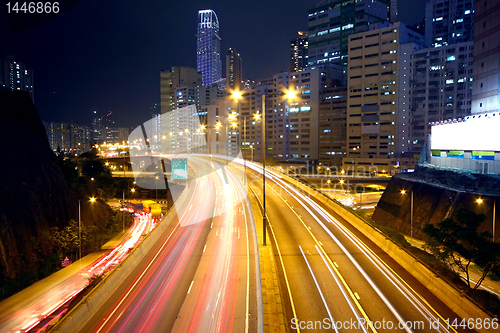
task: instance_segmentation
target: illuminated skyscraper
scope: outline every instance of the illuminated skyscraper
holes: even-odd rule
[[[226,85],[227,89],[234,90],[241,90],[241,81],[243,80],[242,73],[242,59],[239,53],[236,52],[234,48],[230,48],[226,54]]]
[[[291,40],[291,52],[290,61],[291,59],[290,70],[292,72],[301,71],[307,66],[308,50],[308,33],[306,32],[299,31],[298,36]]]
[[[221,63],[220,52],[219,22],[216,13],[212,10],[200,10],[198,14],[199,18],[197,34],[197,70],[202,73],[202,86],[209,86],[219,82],[221,78],[222,67]]]

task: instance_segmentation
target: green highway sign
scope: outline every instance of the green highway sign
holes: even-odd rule
[[[187,169],[187,158],[172,158],[172,179],[187,179],[188,174]]]

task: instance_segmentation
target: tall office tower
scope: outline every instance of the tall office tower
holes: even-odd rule
[[[219,22],[216,13],[212,10],[200,10],[198,14],[199,20],[197,34],[197,70],[202,73],[202,86],[209,86],[220,81],[222,73],[222,68],[220,54],[220,52]]]
[[[309,10],[308,37],[308,67],[312,67],[323,64],[339,64],[343,66],[347,66],[348,46],[348,36],[354,33],[358,33],[368,31],[370,26],[376,22],[388,22],[389,6],[389,0],[359,0],[355,1],[335,0],[328,0],[327,3],[321,2],[319,6]]]
[[[500,87],[499,83],[500,77],[500,54],[498,50],[500,47],[500,7],[497,2],[491,1],[479,1],[476,6],[475,17],[474,59],[473,66],[473,72],[472,109],[472,113],[498,111],[500,107]]]
[[[431,47],[436,47],[470,41],[474,40],[474,16],[475,0],[430,0],[426,5],[426,17],[425,30],[426,46]]]
[[[346,141],[347,93],[347,87],[336,83],[331,87],[323,88],[320,95],[319,112],[319,163],[326,166],[338,169],[331,172],[340,171],[342,164],[342,159],[346,153]]]
[[[443,46],[438,48],[432,47],[423,49],[414,44],[401,45],[399,50],[398,73],[398,112],[396,146],[396,156],[416,157],[420,154],[430,132],[429,123],[450,119],[463,118],[471,112],[472,82],[473,42],[466,42]]]
[[[201,73],[194,68],[186,67],[177,67],[173,66],[169,71],[161,71],[160,74],[161,113],[168,112],[177,108],[193,104],[199,106],[199,88],[201,85]]]
[[[372,175],[379,172],[390,173],[392,168],[391,160],[396,151],[396,142],[398,115],[398,74],[399,48],[401,44],[412,43],[423,45],[423,36],[409,29],[402,22],[398,22],[393,25],[349,36],[349,44],[347,118],[347,153],[343,161],[343,167],[347,172],[365,175]],[[371,27],[376,28],[377,24]]]
[[[290,72],[295,72],[303,70],[307,66],[308,56],[308,33],[306,32],[299,31],[298,36],[291,40],[291,45],[290,68]]]
[[[4,87],[13,91],[16,90],[20,90],[27,91],[30,95],[33,103],[34,101],[33,73],[31,69],[27,69],[24,63],[16,61],[13,56],[7,56],[3,59],[0,59],[0,85]]]
[[[226,54],[226,88],[229,90],[241,90],[241,84],[243,79],[242,70],[242,60],[239,53],[237,53],[234,48],[230,48]]]

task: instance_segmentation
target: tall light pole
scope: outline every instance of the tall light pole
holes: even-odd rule
[[[81,199],[78,200],[79,206],[79,259],[81,259]]]
[[[246,185],[246,159],[244,155],[241,156],[243,156],[244,164],[244,185]],[[247,117],[245,115],[244,120],[244,145],[246,145],[246,121]]]
[[[266,96],[263,92],[262,97],[262,156],[263,160],[262,164],[263,168],[263,245],[266,245],[266,227],[267,223],[266,210],[266,184],[265,163],[265,159],[267,154],[266,147],[266,140],[265,133],[266,129],[265,124],[265,100]]]
[[[412,241],[413,239],[412,233],[413,225],[413,191],[410,191],[411,199],[411,218],[410,235]],[[406,192],[405,190],[401,190],[401,194],[403,194],[403,196]]]
[[[493,209],[492,226],[492,241],[495,242],[495,231],[496,227],[495,224],[496,206],[496,201],[494,198],[493,203]],[[483,199],[479,198],[475,201],[479,204],[481,204],[483,201]]]
[[[159,176],[155,176],[155,182],[156,196],[156,200],[158,200],[157,191],[157,182],[159,178]]]
[[[82,244],[81,239],[81,199],[78,200],[79,208],[79,259],[81,259],[82,258],[82,254],[81,245]],[[95,202],[95,197],[91,197],[90,200],[91,203]]]
[[[266,245],[266,227],[267,223],[266,208],[266,167],[265,161],[267,153],[266,146],[266,128],[265,122],[266,98],[268,95],[263,90],[262,97],[262,143],[262,163],[263,185],[263,245]],[[295,97],[295,92],[290,90],[285,93],[287,99],[291,99]],[[236,99],[242,97],[241,92],[235,92],[231,95]],[[279,96],[283,94],[280,91],[280,93],[275,94],[271,94]],[[256,114],[256,120],[258,120],[258,116]]]

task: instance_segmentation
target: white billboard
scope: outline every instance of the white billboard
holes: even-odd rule
[[[470,115],[468,120],[461,122],[438,125],[431,126],[431,150],[459,150],[470,151],[474,150],[487,151],[500,151],[500,114],[496,113],[485,115]]]

